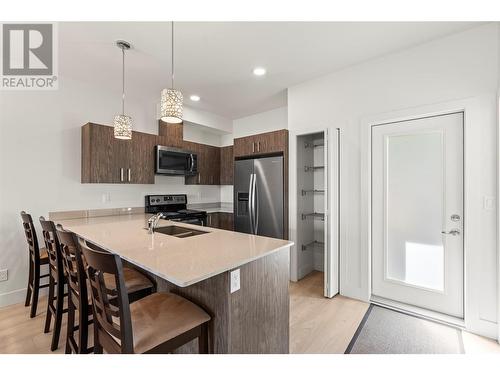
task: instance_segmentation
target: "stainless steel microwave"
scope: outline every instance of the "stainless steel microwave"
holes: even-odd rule
[[[197,155],[189,151],[171,147],[161,146],[155,146],[155,173],[165,175],[197,175]]]

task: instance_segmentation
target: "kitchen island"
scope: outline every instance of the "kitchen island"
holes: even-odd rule
[[[289,249],[293,243],[288,241],[163,220],[159,224],[160,229],[171,225],[206,232],[190,237],[178,237],[158,232],[149,235],[147,228],[148,214],[127,215],[57,220],[53,221],[88,241],[120,256],[123,261],[149,274],[157,281],[158,291],[169,291],[185,297],[204,308],[212,317],[210,332],[210,345],[212,353],[289,353]],[[179,349],[181,353],[196,352],[197,347],[195,341]],[[231,281],[231,271],[236,279],[239,270],[239,290],[237,280]]]

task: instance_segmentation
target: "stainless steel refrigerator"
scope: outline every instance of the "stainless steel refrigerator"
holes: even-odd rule
[[[234,213],[235,231],[277,238],[284,238],[284,191],[283,156],[275,156],[252,159],[236,160],[234,172]]]

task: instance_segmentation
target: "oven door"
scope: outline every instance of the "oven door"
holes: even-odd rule
[[[173,175],[193,175],[197,173],[197,155],[184,150],[162,146],[156,146],[155,171],[156,174]]]

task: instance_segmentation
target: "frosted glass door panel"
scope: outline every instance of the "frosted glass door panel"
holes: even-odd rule
[[[424,287],[443,291],[444,285],[444,264],[443,239],[441,233],[443,218],[443,140],[441,132],[389,136],[385,136],[386,146],[386,227],[386,278]]]

